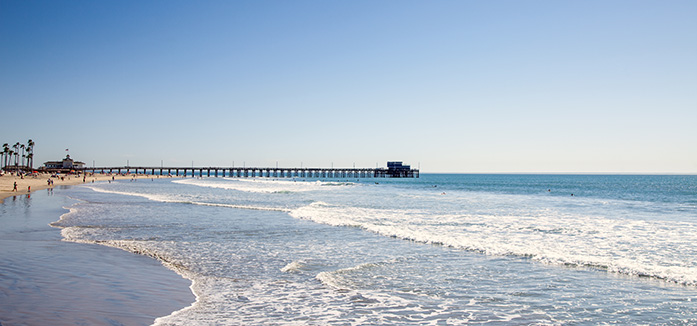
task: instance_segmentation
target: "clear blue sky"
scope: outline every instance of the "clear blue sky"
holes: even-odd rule
[[[697,173],[697,1],[319,1],[0,1],[0,143],[35,140],[36,163],[62,158],[69,147],[71,156],[90,165],[132,165],[209,166],[213,165],[282,166],[373,167],[394,159],[421,166],[423,172],[582,172]]]

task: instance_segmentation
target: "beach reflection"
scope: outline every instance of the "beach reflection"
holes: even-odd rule
[[[95,245],[62,242],[61,230],[48,226],[59,218],[75,201],[65,196],[53,196],[53,190],[7,197],[0,205],[0,293],[0,325],[150,325],[156,317],[167,315],[190,304],[195,299],[188,289],[190,283],[151,258],[135,255],[121,250]]]

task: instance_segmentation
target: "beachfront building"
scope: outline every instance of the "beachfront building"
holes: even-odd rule
[[[49,161],[44,163],[44,169],[80,169],[84,168],[85,164],[84,162],[76,161],[70,158],[70,155],[67,155],[66,158],[61,161]]]

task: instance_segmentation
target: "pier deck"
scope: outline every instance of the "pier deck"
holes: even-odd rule
[[[84,172],[129,174],[130,173],[140,174],[181,176],[204,177],[229,177],[252,178],[256,177],[277,178],[329,178],[333,179],[340,178],[419,178],[419,169],[367,168],[270,168],[248,167],[162,167],[132,166],[124,166],[122,167],[86,167],[72,170]]]

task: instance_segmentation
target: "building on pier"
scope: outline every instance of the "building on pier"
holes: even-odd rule
[[[386,173],[387,177],[400,178],[414,178],[414,170],[412,170],[410,165],[403,165],[403,162],[399,161],[388,161],[387,164],[387,171]],[[418,177],[418,169],[416,173],[416,177]]]

